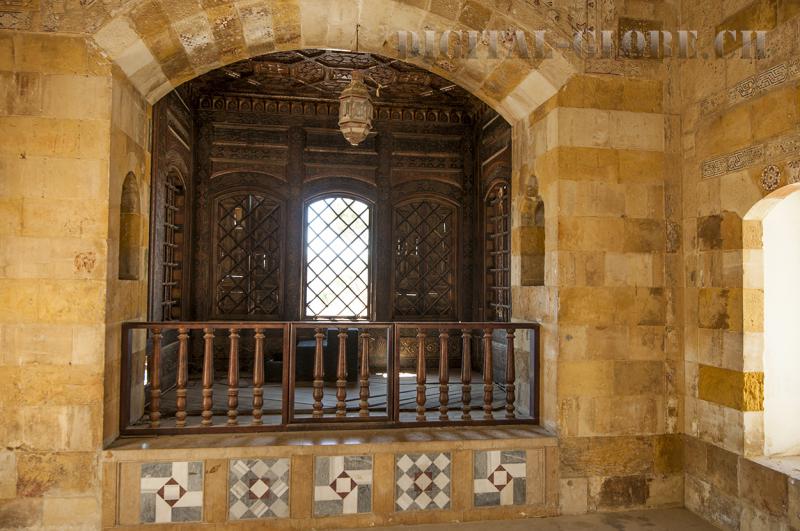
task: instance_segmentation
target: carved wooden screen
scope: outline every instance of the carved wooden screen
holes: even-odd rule
[[[162,292],[161,303],[163,320],[181,320],[185,245],[186,199],[185,189],[178,175],[171,172],[165,181],[164,209],[165,209],[162,228],[163,240],[163,259]]]
[[[308,205],[306,212],[306,231],[305,316],[312,319],[333,318],[366,319],[370,317],[370,207],[365,203],[348,197],[330,197],[315,201]]]
[[[396,206],[394,210],[394,318],[456,319],[456,247],[457,243],[456,210],[453,205],[437,199],[427,198],[407,201]]]
[[[509,187],[507,183],[496,183],[485,197],[484,208],[485,232],[485,296],[487,316],[488,320],[503,321],[508,321],[510,317],[511,302],[510,283],[510,210]]]
[[[215,203],[215,230],[214,263],[215,316],[280,318],[281,304],[282,212],[281,204],[259,192],[239,192],[220,197]]]

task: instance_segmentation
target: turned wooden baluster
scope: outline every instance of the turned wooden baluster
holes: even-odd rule
[[[359,415],[361,417],[369,417],[369,398],[370,394],[369,385],[369,351],[370,335],[368,330],[365,330],[360,334],[361,340],[360,372]]]
[[[506,384],[506,418],[511,419],[515,418],[515,358],[514,345],[515,333],[513,329],[508,329],[506,337],[507,349]]]
[[[492,353],[492,329],[486,328],[483,335],[484,355],[483,373],[484,381],[484,419],[493,419],[492,405],[493,407],[493,376]]]
[[[178,356],[178,363],[176,389],[176,427],[185,427],[187,414],[186,409],[186,404],[188,372],[188,330],[185,328],[178,328],[179,347]]]
[[[238,424],[238,399],[239,391],[238,387],[239,381],[239,331],[235,328],[230,328],[230,346],[228,378],[228,416],[227,425],[233,426]]]
[[[418,349],[417,358],[417,371],[416,375],[417,387],[416,401],[417,405],[416,409],[417,413],[416,418],[417,421],[426,421],[425,409],[426,397],[426,371],[425,348],[425,341],[426,335],[424,330],[420,328],[417,334]]]
[[[151,428],[157,428],[160,424],[160,400],[161,396],[160,379],[161,355],[161,346],[162,336],[160,327],[152,329],[152,351],[151,360],[149,364],[150,382],[150,411],[149,415]]]
[[[323,415],[323,406],[322,402],[324,394],[323,388],[324,384],[323,379],[324,375],[323,366],[323,342],[324,334],[322,329],[317,328],[315,331],[315,338],[316,342],[313,375],[313,390],[312,394],[314,401],[312,414],[313,418],[321,418]]]
[[[202,392],[202,416],[201,425],[206,426],[212,425],[213,411],[213,389],[214,367],[213,345],[214,333],[212,328],[204,328],[204,348]]]
[[[346,356],[346,344],[348,332],[346,328],[340,328],[338,334],[338,350],[337,379],[336,384],[337,388],[336,395],[337,399],[336,412],[337,417],[346,417],[346,391],[347,379]]]
[[[466,329],[462,329],[462,370],[461,374],[462,388],[462,414],[461,418],[464,420],[471,420],[471,386],[472,372],[471,365],[471,332]]]
[[[439,377],[439,391],[440,389],[439,399],[440,405],[439,410],[440,412],[439,419],[444,421],[448,420],[449,384],[449,375],[448,350],[449,334],[447,330],[442,329],[439,334],[440,350]]]
[[[253,403],[252,424],[257,425],[262,424],[263,408],[264,361],[264,340],[265,336],[262,328],[255,328],[255,342],[253,372]]]

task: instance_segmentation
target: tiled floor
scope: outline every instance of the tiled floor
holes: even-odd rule
[[[487,529],[503,529],[503,531],[668,531],[712,531],[716,528],[685,509],[665,509],[661,510],[635,511],[616,513],[597,513],[589,515],[517,520],[406,526],[368,528],[372,531],[487,531]]]

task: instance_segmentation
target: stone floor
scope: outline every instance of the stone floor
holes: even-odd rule
[[[565,516],[549,518],[517,520],[407,526],[368,528],[373,531],[484,531],[501,528],[506,531],[640,531],[712,531],[716,528],[685,509],[665,509],[614,513],[597,513],[580,516]]]

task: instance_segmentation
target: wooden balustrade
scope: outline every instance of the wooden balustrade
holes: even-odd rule
[[[365,426],[382,427],[464,424],[538,423],[539,401],[539,326],[534,323],[495,323],[439,322],[417,323],[329,322],[161,322],[157,323],[127,323],[123,325],[123,358],[120,430],[123,435],[197,432],[213,433]],[[150,382],[136,381],[134,361],[142,359],[131,346],[144,344]],[[473,398],[474,385],[482,385],[483,393]],[[530,390],[530,395],[519,397],[519,389]],[[525,378],[523,387],[518,386],[518,376]]]

